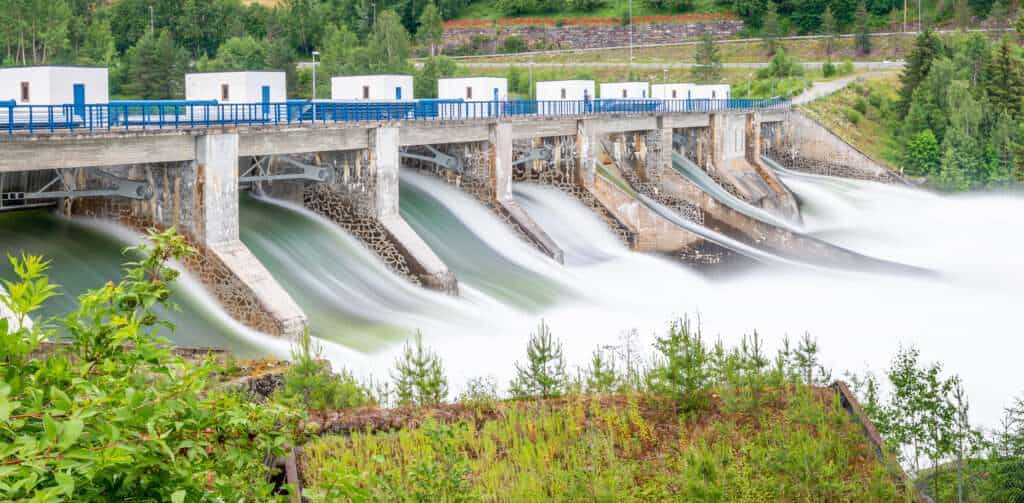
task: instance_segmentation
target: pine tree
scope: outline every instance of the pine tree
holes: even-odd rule
[[[858,51],[862,54],[869,54],[871,51],[871,43],[870,34],[867,23],[868,19],[868,14],[864,0],[861,0],[858,4],[855,16],[857,25],[856,44]]]
[[[371,71],[380,73],[408,71],[408,58],[411,51],[410,37],[401,22],[401,18],[392,10],[385,10],[379,14],[372,31],[368,38],[366,49]]]
[[[900,100],[898,104],[898,111],[901,119],[906,117],[909,111],[914,92],[918,86],[927,76],[931,68],[933,61],[943,53],[943,45],[941,40],[932,30],[927,30],[916,37],[915,45],[908,58],[900,79],[901,81]]]
[[[510,390],[514,398],[549,398],[561,396],[564,392],[568,381],[562,349],[562,343],[554,339],[548,326],[542,319],[537,331],[531,334],[527,348],[528,361],[525,367],[517,362],[515,366],[517,374],[510,384]]]
[[[836,21],[830,6],[826,6],[825,10],[821,17],[821,32],[824,37],[823,40],[824,40],[826,56],[829,62],[831,61],[831,55],[835,38],[837,31]]]
[[[1004,38],[998,49],[986,68],[984,74],[984,88],[990,102],[999,110],[1006,110],[1015,117],[1020,117],[1022,109],[1021,98],[1024,94],[1024,75],[1022,71],[1020,59],[1015,55],[1008,39]]]
[[[770,1],[763,17],[761,32],[762,38],[769,55],[774,54],[778,43],[778,39],[780,35],[779,30],[779,22],[776,2]]]
[[[711,82],[718,81],[721,77],[721,72],[722,66],[720,54],[714,38],[710,31],[707,31],[702,34],[700,43],[695,54],[695,64],[692,70],[693,77],[700,82]]]
[[[970,22],[971,18],[970,8],[967,0],[955,0],[954,11],[954,16],[958,27],[962,30],[966,30]]]
[[[126,73],[127,77],[123,89],[129,95],[144,99],[169,99],[182,97],[184,76],[188,57],[185,51],[175,46],[173,39],[167,31],[163,30],[158,34],[151,32],[146,33],[125,55],[127,69]]]
[[[598,349],[593,352],[590,365],[586,372],[585,389],[587,393],[611,393],[618,389],[620,379],[613,359],[606,356],[604,351]]]
[[[442,40],[444,32],[443,21],[440,12],[434,3],[430,2],[425,6],[419,19],[419,26],[416,33],[419,43],[429,45],[430,49],[430,56],[433,57],[438,54],[438,48]]]
[[[404,347],[402,355],[396,362],[392,378],[394,382],[398,405],[414,405],[418,406],[433,405],[443,402],[447,396],[448,390],[447,379],[444,372],[440,357],[424,346],[422,340],[422,334],[417,331],[413,346],[407,341]]]

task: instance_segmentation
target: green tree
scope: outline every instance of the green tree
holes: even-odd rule
[[[868,16],[864,0],[860,0],[858,4],[855,16],[856,20],[856,46],[860,54],[869,54],[871,51],[871,42],[870,31],[868,27]]]
[[[551,398],[561,396],[565,391],[568,382],[563,355],[561,342],[555,339],[546,323],[541,319],[537,332],[531,333],[527,348],[527,365],[523,366],[516,362],[516,377],[510,382],[510,390],[513,398]]]
[[[767,67],[758,70],[757,75],[759,79],[780,78],[785,78],[804,75],[804,68],[800,63],[788,55],[784,48],[779,47],[770,61]]]
[[[108,21],[98,19],[89,24],[75,58],[77,64],[109,66],[113,63],[116,52],[116,48],[110,26]]]
[[[907,143],[904,156],[904,167],[907,174],[914,176],[927,176],[937,172],[941,161],[941,153],[937,139],[931,129],[925,129],[912,137]]]
[[[424,346],[422,340],[422,334],[417,331],[413,346],[407,341],[403,349],[402,355],[395,361],[395,368],[392,374],[398,405],[428,406],[441,403],[446,399],[448,391],[448,384],[440,357]]]
[[[199,62],[198,66],[201,71],[234,71],[263,70],[268,69],[269,44],[263,40],[258,40],[248,35],[243,37],[233,37],[225,41],[217,50],[216,57],[211,60],[204,59]]]
[[[324,25],[321,21],[324,17],[324,11],[319,0],[283,0],[279,3],[278,10],[279,21],[291,43],[300,53],[309,54],[315,48],[321,37]]]
[[[720,53],[712,33],[706,30],[701,36],[701,40],[695,53],[695,63],[692,69],[692,73],[695,79],[700,82],[715,82],[721,79],[721,75],[722,65]]]
[[[414,92],[416,97],[423,98],[436,98],[438,90],[437,83],[440,78],[446,78],[454,75],[457,67],[455,61],[450,58],[443,56],[439,56],[426,59],[416,75]],[[510,79],[510,90],[513,89]]]
[[[433,2],[429,2],[424,9],[419,19],[419,26],[416,33],[419,43],[430,46],[430,57],[436,56],[444,34],[443,21],[439,10]]]
[[[144,99],[169,99],[182,97],[184,76],[188,58],[185,51],[175,46],[173,39],[167,31],[160,31],[159,34],[150,32],[143,36],[125,55],[126,69],[125,73],[126,81],[121,88],[129,95]]]
[[[221,45],[232,36],[240,36],[244,30],[241,24],[243,20],[243,8],[239,2],[231,0],[182,0],[173,20],[172,31],[178,44],[189,51],[192,57],[213,56]]]
[[[620,383],[620,377],[613,358],[609,357],[603,350],[597,349],[592,354],[591,361],[585,373],[585,382],[582,384],[586,392],[591,394],[598,393],[610,393],[618,390]]]
[[[837,25],[830,6],[827,6],[821,17],[821,31],[825,48],[826,57],[831,61],[831,56],[835,39],[837,32]]]
[[[768,7],[768,0],[734,0],[733,4],[736,12],[748,25],[755,28],[759,28],[763,26],[763,17]]]
[[[774,54],[776,50],[780,34],[779,27],[779,20],[776,2],[769,1],[763,17],[761,29],[761,37],[768,54]]]
[[[1021,97],[1024,96],[1024,75],[1019,57],[1015,55],[1008,39],[1004,38],[985,69],[983,78],[985,92],[989,100],[997,109],[1006,110],[1016,117],[1020,117],[1022,109]]]
[[[688,412],[702,409],[707,403],[707,393],[711,380],[711,372],[708,367],[709,354],[699,327],[694,329],[687,318],[673,323],[667,336],[656,338],[654,346],[658,353],[660,360],[651,370],[649,376],[651,390],[672,397],[677,400],[683,410]]]
[[[910,110],[913,95],[918,86],[927,76],[934,60],[943,54],[944,48],[941,40],[932,30],[926,30],[915,38],[915,43],[900,78],[901,83],[900,98],[898,109],[900,118],[905,118]]]
[[[342,370],[337,374],[332,373],[330,363],[322,357],[322,347],[315,342],[307,330],[292,353],[292,361],[284,376],[283,385],[275,391],[274,398],[278,401],[309,410],[336,410],[362,406],[371,404],[370,394],[366,387],[360,384],[351,373]]]
[[[411,49],[410,38],[399,17],[394,11],[386,10],[380,13],[367,42],[367,54],[371,71],[383,73],[392,72],[400,73],[409,71],[408,57]]]

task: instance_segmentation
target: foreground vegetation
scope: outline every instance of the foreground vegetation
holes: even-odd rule
[[[47,263],[34,256],[11,260],[19,280],[5,283],[0,300],[16,317],[0,321],[0,501],[266,501],[287,498],[296,488],[285,484],[275,461],[303,445],[304,496],[316,501],[636,500],[781,501],[900,501],[912,498],[895,465],[876,457],[875,447],[827,384],[833,377],[819,362],[817,342],[808,335],[769,356],[756,332],[732,348],[705,340],[699,327],[681,319],[655,340],[650,358],[630,335],[618,346],[596,349],[588,365],[569,370],[559,341],[542,321],[506,388],[486,376],[467,383],[452,403],[443,362],[417,336],[407,343],[386,380],[362,382],[343,369],[331,370],[308,335],[300,342],[279,386],[268,394],[238,383],[244,373],[275,368],[262,362],[241,366],[231,359],[190,361],[172,355],[161,336],[174,328],[154,316],[154,307],[171,304],[168,288],[178,274],[165,263],[192,253],[185,241],[171,231],[151,234],[152,245],[130,251],[139,259],[127,265],[124,279],[82,294],[75,309],[59,320],[29,319],[58,289],[46,279]],[[900,352],[884,377],[887,393],[874,375],[852,376],[865,410],[883,434],[888,447],[931,494],[946,495],[959,489],[978,501],[1016,501],[1024,496],[1024,401],[1008,409],[1003,428],[985,435],[967,423],[968,405],[958,378],[935,364],[921,363],[913,347]],[[65,341],[65,345],[44,347],[44,340]]]

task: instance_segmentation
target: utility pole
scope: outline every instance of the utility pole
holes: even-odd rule
[[[632,70],[633,58],[633,27],[632,4],[632,0],[628,0],[628,5],[629,27],[629,55],[630,71]]]
[[[311,99],[313,115],[312,119],[315,124],[316,118],[316,68],[317,64],[316,59],[320,54],[319,52],[314,50],[311,55],[312,55],[312,95]]]

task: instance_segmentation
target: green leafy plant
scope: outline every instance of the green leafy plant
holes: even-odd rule
[[[279,404],[253,404],[238,394],[216,388],[208,377],[221,369],[210,360],[194,364],[171,355],[160,332],[174,328],[154,315],[155,306],[172,307],[169,286],[178,273],[166,264],[192,252],[182,237],[169,230],[149,233],[150,245],[132,249],[143,257],[127,265],[124,278],[82,294],[77,308],[61,319],[69,344],[39,355],[40,341],[59,337],[50,320],[36,320],[30,327],[0,322],[0,444],[0,493],[4,499],[78,502],[124,500],[194,501],[206,499],[237,500],[273,500],[266,458],[281,455],[294,440],[301,415]],[[9,293],[0,297],[20,321],[37,311],[55,291],[45,278],[46,262],[34,256],[12,261],[19,280],[5,284]]]
[[[708,402],[708,393],[711,382],[711,373],[708,368],[708,350],[702,338],[700,327],[693,327],[688,318],[674,322],[671,326],[667,336],[657,338],[654,344],[661,360],[649,372],[650,390],[674,398],[680,405],[681,409],[688,412],[702,409]]]

